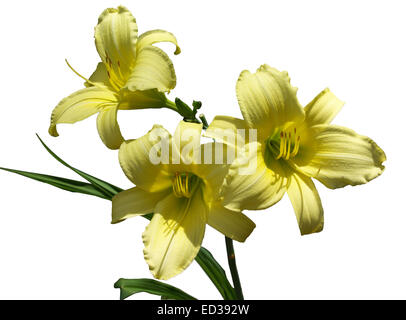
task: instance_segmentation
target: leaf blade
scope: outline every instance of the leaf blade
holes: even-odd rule
[[[61,189],[72,192],[86,194],[96,196],[105,199],[110,200],[112,199],[108,197],[98,189],[93,186],[92,184],[80,181],[49,175],[31,172],[12,169],[0,167],[0,169],[6,171],[18,174],[31,179],[54,186]]]
[[[224,270],[209,251],[202,246],[199,252],[195,259],[196,261],[210,279],[225,300],[237,300],[236,292],[230,283]]]
[[[156,280],[143,278],[139,279],[126,279],[120,278],[113,286],[120,289],[120,299],[123,300],[134,294],[142,292],[146,292],[154,295],[163,296],[168,299],[185,300],[198,300],[190,295],[186,293],[180,289],[170,285]]]
[[[43,146],[51,156],[55,158],[56,160],[82,177],[97,188],[103,193],[107,196],[111,198],[116,194],[124,190],[111,184],[103,180],[97,178],[71,166],[52,151],[43,141],[39,136],[37,133],[37,137],[40,141]]]

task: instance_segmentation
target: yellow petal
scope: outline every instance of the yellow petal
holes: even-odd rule
[[[108,148],[113,150],[118,149],[124,140],[121,133],[117,120],[117,115],[118,105],[114,105],[116,106],[107,107],[101,110],[97,118],[97,126],[99,134],[103,142]]]
[[[172,62],[165,52],[158,48],[153,46],[144,46],[137,54],[136,64],[132,73],[125,87],[130,90],[130,91],[156,89],[161,92],[168,92],[176,86],[176,77],[174,68]]]
[[[163,200],[158,203],[155,209],[153,218],[143,234],[144,250],[144,256],[154,277],[160,279],[168,279],[180,273],[189,266],[196,256],[200,248],[203,239],[207,217],[207,208],[202,199],[201,191],[199,189],[190,199],[184,198],[177,198],[172,194],[168,196]]]
[[[215,203],[210,209],[208,216],[208,224],[226,236],[232,239],[237,241],[244,242],[246,239],[252,232],[256,225],[252,220],[239,211],[232,211],[225,208],[219,203]]]
[[[95,29],[95,41],[97,50],[109,73],[111,83],[117,88],[123,87],[130,74],[135,63],[136,51],[136,46],[138,31],[135,19],[130,12],[124,6],[119,6],[117,9],[113,8],[109,8],[103,11],[98,20],[98,23]]]
[[[233,146],[239,143],[244,145],[249,142],[253,142],[255,141],[250,141],[250,137],[249,127],[246,121],[241,119],[235,118],[228,116],[216,116],[210,124],[206,131],[205,131],[203,136],[215,139],[217,143],[220,142],[228,144]]]
[[[252,210],[258,210],[267,208],[278,202],[282,198],[285,191],[286,179],[269,169],[266,165],[261,152],[261,146],[257,143],[246,144],[246,150],[244,154],[239,156],[231,165],[222,187],[222,195],[224,198],[224,206],[231,210],[241,210],[245,209]]]
[[[60,123],[74,123],[84,119],[96,113],[106,107],[116,105],[117,101],[116,95],[105,87],[90,87],[78,91],[63,99],[54,109],[51,116],[51,123],[49,129],[49,134],[53,136],[58,136],[56,125]]]
[[[184,121],[180,121],[175,131],[174,135],[172,139],[173,153],[172,157],[175,163],[185,164],[187,165],[198,162],[200,157],[200,141],[202,128],[202,124],[188,122]]]
[[[291,177],[287,192],[294,209],[301,234],[303,235],[322,231],[324,223],[323,209],[319,195],[311,179],[303,175],[293,173]]]
[[[147,192],[137,187],[136,187],[123,191],[115,195],[112,200],[112,223],[117,223],[131,217],[152,213],[157,203],[163,199],[168,195],[168,192],[163,192],[153,193]]]
[[[285,72],[281,72],[267,65],[263,65],[253,74],[246,70],[241,73],[236,86],[237,97],[239,102],[240,108],[244,118],[248,123],[250,127],[258,129],[258,137],[265,139],[273,132],[274,128],[281,126],[289,122],[301,122],[304,118],[304,112],[297,99],[296,94],[297,89],[291,86],[289,75]]]
[[[220,196],[220,189],[227,174],[230,166],[236,158],[235,150],[233,146],[229,146],[221,143],[208,143],[200,145],[200,149],[201,157],[200,156],[201,163],[190,167],[191,172],[200,177],[204,183],[204,198],[206,203],[209,204],[218,200]]]
[[[305,152],[302,162],[299,156],[296,162],[300,170],[307,175],[317,179],[329,188],[333,189],[343,187],[347,185],[356,185],[363,184],[377,177],[383,172],[384,168],[382,164],[386,159],[385,153],[376,143],[366,136],[359,135],[352,130],[347,128],[333,125],[319,125],[313,127],[314,137],[314,142],[312,146],[308,148],[307,155]]]
[[[309,127],[320,124],[329,124],[334,118],[341,109],[344,104],[345,103],[340,100],[327,88],[319,94],[305,107],[306,121]]]
[[[128,178],[136,185],[146,191],[153,192],[163,191],[164,190],[172,187],[172,176],[167,169],[167,165],[160,163],[150,161],[157,159],[153,158],[161,153],[157,149],[162,147],[162,154],[166,153],[165,146],[170,146],[166,142],[171,139],[169,133],[161,126],[155,125],[147,134],[137,139],[126,141],[122,143],[119,152],[119,159],[121,167]]]
[[[158,30],[154,30],[148,31],[140,35],[137,42],[137,50],[141,50],[143,47],[154,44],[154,43],[163,42],[169,42],[173,43],[176,47],[176,49],[174,53],[175,55],[180,54],[181,50],[174,35],[171,33],[164,30],[162,30],[156,29]]]
[[[111,87],[110,81],[108,75],[106,67],[104,63],[100,62],[97,66],[96,69],[90,77],[89,80],[91,83],[98,84],[108,87],[110,90],[114,91],[113,87]],[[89,82],[85,82],[85,86],[88,87],[92,86]]]

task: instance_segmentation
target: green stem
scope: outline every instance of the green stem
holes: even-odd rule
[[[206,119],[204,114],[200,114],[199,117],[199,118],[201,121],[203,125],[203,129],[206,130],[209,126],[208,121],[207,123],[207,119]]]
[[[172,100],[167,99],[165,105],[165,107],[179,113],[179,111],[175,103],[176,102],[170,101]]]
[[[225,237],[225,238],[227,253],[228,262],[233,282],[237,297],[238,300],[244,300],[244,298],[240,281],[236,263],[234,248],[233,244],[233,240],[227,237]]]

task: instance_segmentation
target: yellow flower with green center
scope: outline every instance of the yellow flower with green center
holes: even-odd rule
[[[135,109],[168,107],[164,92],[168,92],[176,86],[176,77],[172,62],[165,52],[152,44],[164,41],[175,43],[176,47],[175,54],[181,53],[173,34],[163,30],[154,30],[146,32],[138,37],[138,29],[134,16],[124,7],[120,6],[116,9],[112,8],[107,9],[100,15],[95,31],[95,44],[102,61],[98,65],[95,71],[88,80],[72,69],[77,74],[86,81],[85,88],[74,93],[62,100],[52,112],[49,133],[53,136],[59,136],[56,127],[58,123],[75,123],[98,112],[97,125],[99,134],[105,145],[111,149],[118,149],[124,140],[117,122],[117,110],[122,109]]]
[[[296,96],[297,89],[291,86],[289,75],[263,64],[254,74],[243,70],[238,80],[236,88],[239,104],[244,120],[223,116],[217,116],[206,131],[206,135],[220,141],[224,140],[221,131],[230,130],[238,135],[238,129],[257,129],[257,140],[246,144],[238,158],[233,163],[222,187],[225,207],[234,210],[250,209],[255,210],[266,208],[281,200],[286,190],[294,208],[301,233],[306,234],[322,231],[324,222],[323,210],[319,195],[311,178],[315,178],[329,188],[333,189],[351,185],[363,184],[379,176],[385,170],[382,164],[386,159],[385,153],[368,137],[362,136],[347,128],[329,124],[340,110],[343,104],[329,89],[325,89],[304,108],[299,103]],[[256,171],[251,175],[238,175],[239,168],[247,163],[255,165]]]
[[[239,210],[229,210],[222,205],[219,195],[219,189],[228,170],[228,164],[213,164],[217,145],[213,143],[200,145],[202,125],[181,121],[177,128],[173,137],[162,127],[157,125],[145,135],[135,140],[125,141],[121,146],[119,152],[120,165],[128,178],[137,186],[119,193],[112,199],[112,223],[120,222],[130,217],[147,214],[153,212],[153,217],[143,234],[144,256],[154,277],[160,279],[168,279],[178,274],[190,265],[199,251],[205,231],[206,223],[230,238],[239,241],[245,241],[256,225]]]

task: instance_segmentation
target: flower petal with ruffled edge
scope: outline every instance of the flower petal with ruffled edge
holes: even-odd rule
[[[252,210],[259,210],[267,208],[278,202],[283,196],[286,190],[285,187],[287,182],[286,178],[269,169],[264,160],[261,150],[261,145],[256,142],[246,145],[244,154],[239,155],[231,165],[228,173],[225,179],[221,190],[221,194],[224,198],[223,205],[230,210],[241,210],[245,209]]]
[[[107,107],[115,106],[118,103],[117,96],[106,87],[94,86],[95,87],[90,87],[79,90],[65,98],[53,109],[51,116],[51,121],[49,129],[49,134],[55,137],[59,135],[57,131],[56,125],[62,123],[74,123],[83,120]]]
[[[145,135],[137,139],[123,142],[119,150],[119,160],[121,167],[128,178],[136,185],[146,191],[153,192],[161,191],[172,187],[172,175],[168,170],[166,163],[160,163],[161,160],[168,163],[168,159],[159,159],[160,155],[167,153],[170,146],[170,135],[162,126],[154,125],[154,127]]]
[[[384,169],[382,163],[386,160],[386,156],[382,149],[373,141],[369,138],[365,136],[359,135],[351,129],[335,125],[319,125],[313,127],[313,141],[312,146],[308,147],[302,158],[294,159],[298,170],[307,175],[317,179],[329,188],[333,189],[343,187],[347,185],[357,185],[366,183],[380,175]]]
[[[297,89],[291,86],[289,75],[285,72],[281,72],[267,65],[263,65],[253,74],[246,70],[241,73],[236,86],[237,96],[240,108],[244,118],[250,127],[258,129],[258,137],[260,141],[267,138],[273,131],[276,128],[290,122],[301,122],[304,118],[304,111],[297,99],[296,93]]]
[[[137,43],[137,50],[141,50],[143,47],[147,46],[152,45],[159,42],[169,42],[173,43],[176,47],[176,49],[174,53],[176,55],[180,53],[181,51],[180,47],[178,45],[176,38],[173,34],[169,32],[164,30],[157,29],[155,30],[151,30],[144,33],[139,36]]]
[[[124,87],[131,91],[155,89],[161,92],[168,92],[176,86],[176,74],[171,60],[163,50],[153,46],[146,46],[137,52],[137,59],[133,70]]]
[[[112,86],[118,89],[123,87],[128,79],[135,64],[136,58],[136,45],[138,33],[138,28],[135,19],[129,10],[120,5],[117,9],[113,8],[109,8],[103,11],[99,17],[97,26],[95,28],[95,42],[97,50],[106,67]]]
[[[204,236],[207,219],[207,208],[205,204],[200,190],[196,190],[195,194],[190,198],[178,198],[171,194],[158,203],[154,211],[154,216],[143,234],[144,250],[144,257],[149,266],[151,272],[155,278],[166,280],[180,273],[189,266],[196,256],[199,251]]]

